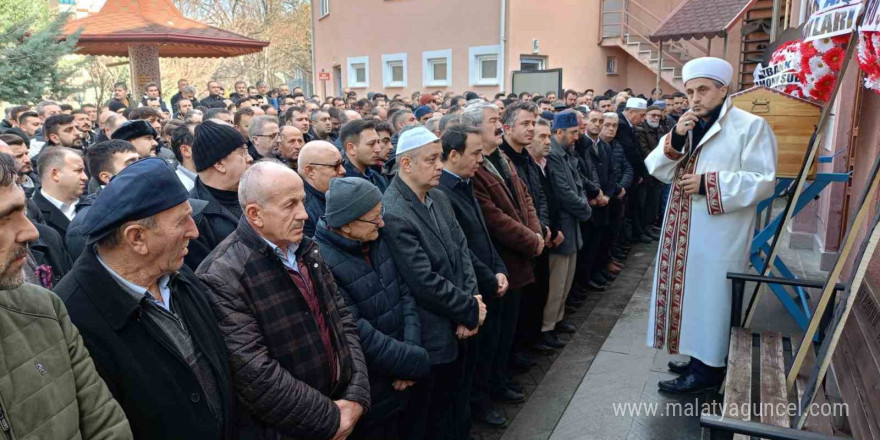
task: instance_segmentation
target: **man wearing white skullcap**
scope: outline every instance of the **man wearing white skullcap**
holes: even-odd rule
[[[382,233],[405,284],[415,301],[421,324],[421,344],[428,352],[431,364],[431,376],[413,388],[403,419],[400,438],[465,438],[470,428],[471,414],[466,410],[469,397],[469,387],[462,375],[470,355],[466,349],[459,350],[461,339],[475,335],[486,317],[486,308],[479,293],[469,247],[446,194],[437,188],[443,168],[441,141],[423,126],[412,126],[401,132],[397,145],[398,174],[389,185],[383,196],[385,226]]]
[[[660,140],[658,145],[645,160],[648,172],[662,182],[672,184],[665,213],[656,264],[646,344],[672,353],[691,356],[688,362],[670,361],[670,370],[682,376],[658,383],[660,389],[667,392],[688,393],[717,387],[723,378],[731,320],[731,291],[726,272],[745,272],[755,223],[756,204],[773,194],[777,159],[777,142],[771,128],[764,119],[732,106],[727,96],[734,69],[726,60],[707,57],[689,61],[683,68],[682,74],[691,108],[682,115],[674,128]]]

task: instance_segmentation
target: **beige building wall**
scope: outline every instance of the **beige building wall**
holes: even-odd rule
[[[520,56],[545,56],[545,69],[563,68],[563,87],[582,91],[590,87],[600,93],[608,89],[632,88],[637,93],[649,93],[656,83],[656,74],[618,47],[600,44],[601,0],[557,0],[551,3],[541,0],[507,0],[503,21],[501,16],[502,0],[395,0],[391,1],[337,0],[312,0],[314,19],[314,55],[316,72],[330,72],[331,80],[327,82],[327,93],[333,95],[349,84],[348,58],[365,56],[369,63],[368,87],[353,88],[362,95],[369,91],[381,91],[391,95],[398,93],[408,95],[414,91],[447,90],[461,93],[468,90],[489,94],[497,93],[499,86],[471,86],[470,49],[479,46],[501,46],[501,23],[505,28],[504,50],[499,59],[504,74],[500,81],[505,91],[511,91],[511,72],[521,69]],[[423,80],[423,51],[451,51],[451,86],[438,88],[426,86]],[[682,0],[630,0],[633,19],[655,28]],[[383,87],[383,55],[406,54],[406,82],[405,86]],[[732,30],[728,59],[736,59],[739,45],[739,25]],[[617,75],[606,75],[607,57],[616,57]],[[716,38],[712,54],[721,56],[721,40]],[[321,1],[329,2],[329,13],[321,18]],[[316,92],[322,94],[322,84],[315,74]],[[661,87],[668,92],[675,89],[661,80]],[[537,39],[538,51],[533,50]]]
[[[369,87],[353,89],[362,95],[369,91],[383,91],[389,94],[409,94],[415,91],[435,90],[439,88],[423,86],[422,52],[451,50],[451,86],[443,88],[460,92],[472,90],[482,93],[494,92],[498,87],[469,86],[469,47],[500,45],[500,0],[397,0],[391,1],[329,0],[330,13],[320,17],[320,0],[313,0],[314,46],[315,72],[331,72],[331,80],[327,84],[327,93],[335,95],[339,87],[333,73],[334,65],[341,68],[342,89],[348,86],[347,58],[352,57],[369,57]],[[406,86],[383,88],[382,55],[406,54]],[[318,95],[322,90],[318,77],[314,74]]]

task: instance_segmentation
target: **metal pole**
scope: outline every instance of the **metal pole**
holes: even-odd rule
[[[658,65],[657,69],[656,84],[655,86],[658,90],[660,87],[662,72],[663,49],[663,43],[662,39],[659,43],[658,58]]]
[[[710,37],[708,38],[707,51],[707,56],[711,56],[712,42],[712,38]]]
[[[773,2],[772,17],[771,22],[770,43],[774,43],[778,35],[779,24],[780,6],[781,0],[774,0]]]

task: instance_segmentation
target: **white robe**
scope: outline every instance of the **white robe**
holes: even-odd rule
[[[764,119],[732,106],[727,99],[717,120],[692,152],[689,140],[681,153],[671,148],[671,134],[666,134],[644,161],[651,175],[663,182],[673,184],[665,212],[654,276],[647,337],[647,345],[676,354],[680,353],[695,357],[709,366],[723,367],[728,352],[731,308],[731,285],[725,274],[730,271],[742,272],[746,270],[755,221],[756,205],[773,194],[777,161],[777,142],[772,130]],[[677,184],[683,174],[705,174],[706,195],[687,196]]]

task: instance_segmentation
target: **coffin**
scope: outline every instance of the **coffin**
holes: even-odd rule
[[[777,138],[778,150],[777,178],[795,178],[800,170],[812,135],[818,123],[822,106],[811,101],[794,97],[779,91],[762,86],[758,86],[730,95],[733,105],[752,114],[763,117],[770,125]],[[807,178],[814,178],[816,171],[816,162],[815,160]]]

